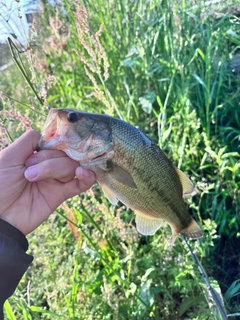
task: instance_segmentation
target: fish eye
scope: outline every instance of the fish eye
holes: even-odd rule
[[[68,121],[71,122],[76,122],[78,119],[78,114],[75,112],[70,112],[68,115]]]

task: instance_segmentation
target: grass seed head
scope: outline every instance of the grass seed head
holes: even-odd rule
[[[94,86],[94,90],[93,94],[98,100],[102,101],[105,106],[109,109],[111,109],[111,104],[106,98],[104,92],[100,87],[99,82],[105,87],[105,83],[109,77],[109,65],[106,52],[100,41],[100,36],[102,35],[104,28],[103,24],[100,25],[99,30],[95,33],[91,28],[89,22],[89,16],[87,8],[76,3],[75,2],[76,8],[75,16],[76,18],[76,27],[79,41],[85,50],[85,53],[81,52],[75,49],[75,51],[80,59],[83,63],[85,72],[87,76]],[[98,77],[98,82],[95,77],[95,73]]]

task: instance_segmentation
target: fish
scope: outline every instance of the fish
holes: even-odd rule
[[[153,235],[160,229],[163,220],[170,225],[172,233],[169,245],[171,248],[179,234],[186,238],[196,239],[203,236],[203,231],[196,221],[190,215],[184,202],[184,198],[197,192],[188,176],[173,165],[162,150],[158,147],[156,143],[135,127],[124,121],[107,115],[84,112],[71,109],[60,109],[54,108],[49,111],[41,137],[38,144],[40,150],[47,149],[53,149],[62,150],[71,158],[79,162],[82,167],[92,170],[105,195],[113,205],[117,205],[119,201],[134,211],[136,216],[136,227],[138,232],[143,235]]]

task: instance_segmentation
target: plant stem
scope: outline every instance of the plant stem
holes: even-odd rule
[[[43,101],[42,100],[38,95],[37,91],[36,91],[28,77],[27,73],[24,67],[23,63],[19,54],[19,52],[13,41],[8,36],[8,42],[12,57],[13,57],[13,59],[17,65],[24,78],[27,82],[29,86],[40,103],[42,105],[43,105]],[[15,54],[14,49],[17,51],[18,59]],[[18,60],[19,59],[21,63],[20,64]]]

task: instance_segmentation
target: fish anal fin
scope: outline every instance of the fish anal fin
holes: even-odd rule
[[[183,198],[185,198],[192,195],[192,196],[199,192],[197,190],[191,181],[186,174],[179,169],[175,167],[176,173],[177,173],[181,183],[183,191]]]
[[[137,211],[135,211],[136,215],[136,223],[137,231],[143,235],[154,235],[159,228],[160,228],[162,223],[162,219],[158,219],[148,216],[147,215]]]
[[[100,185],[104,193],[104,194],[111,204],[116,205],[117,205],[118,201],[118,200],[115,195],[107,186],[102,183],[100,183]]]
[[[203,232],[199,225],[197,223],[193,218],[190,223],[185,229],[181,230],[180,234],[187,238],[191,238],[195,239],[200,238],[203,236]]]

